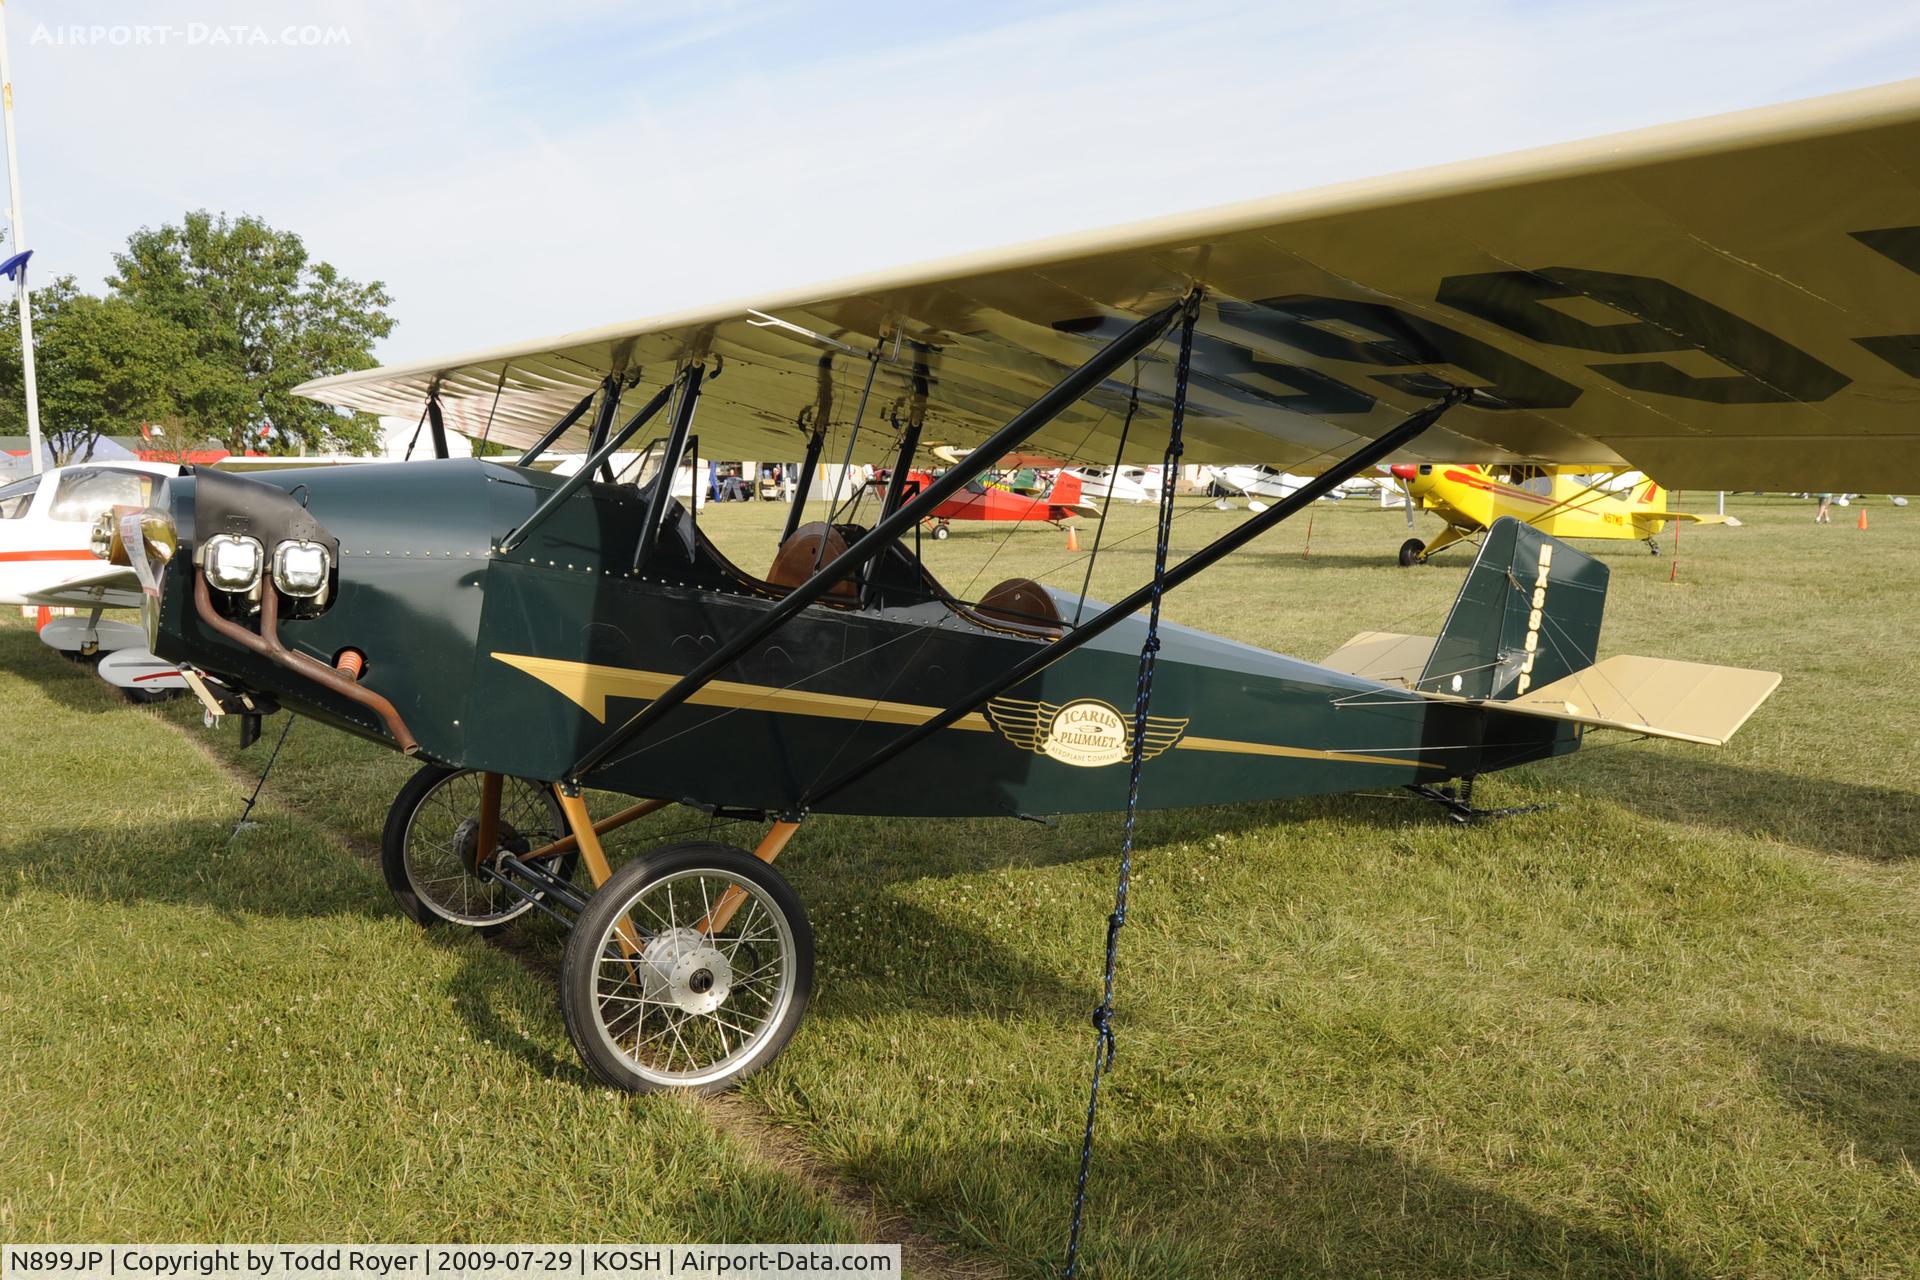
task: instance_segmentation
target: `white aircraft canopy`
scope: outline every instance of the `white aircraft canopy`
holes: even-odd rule
[[[1920,489],[1920,79],[1858,92],[1312,191],[875,274],[857,279],[443,359],[318,379],[299,391],[325,403],[383,414],[418,413],[435,387],[450,428],[516,445],[532,443],[608,375],[639,380],[631,408],[692,359],[709,368],[695,423],[705,456],[798,457],[813,425],[851,423],[872,356],[879,361],[857,458],[882,459],[896,437],[874,425],[921,419],[924,445],[973,446],[1130,322],[1203,288],[1186,433],[1188,461],[1251,461],[1308,471],[1384,432],[1452,385],[1482,389],[1395,460],[1558,463],[1644,470],[1672,488]],[[1158,461],[1172,386],[1177,330],[1023,446],[1033,452],[1110,463],[1135,385],[1140,403],[1126,453],[1132,461]]]

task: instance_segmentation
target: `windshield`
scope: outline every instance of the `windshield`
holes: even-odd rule
[[[50,518],[61,521],[92,522],[98,515],[116,505],[144,507],[150,504],[154,477],[146,473],[104,468],[79,468],[63,472],[55,492]]]

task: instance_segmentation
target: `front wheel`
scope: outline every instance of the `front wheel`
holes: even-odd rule
[[[1414,538],[1403,543],[1398,552],[1398,563],[1405,568],[1421,562],[1422,556],[1426,546],[1422,540]]]
[[[569,935],[560,978],[561,1006],[568,1035],[591,1073],[608,1085],[638,1093],[681,1087],[706,1094],[722,1090],[776,1058],[797,1029],[810,997],[814,963],[812,931],[797,895],[777,871],[742,850],[714,843],[687,843],[649,851],[623,866],[594,894]],[[715,920],[730,900],[738,905],[723,925]]]
[[[483,861],[497,851],[477,849],[483,778],[481,771],[428,765],[418,770],[395,797],[382,834],[381,861],[386,882],[402,912],[425,927],[448,923],[484,930],[503,925],[530,910],[533,905],[479,872]],[[568,828],[550,786],[527,778],[503,777],[497,849],[524,855],[558,839]],[[562,879],[571,879],[578,855],[564,854],[552,869]]]

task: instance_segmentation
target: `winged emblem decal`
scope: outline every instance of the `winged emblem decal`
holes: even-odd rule
[[[985,709],[985,718],[1002,737],[1017,747],[1079,767],[1101,767],[1130,759],[1132,722],[1111,705],[1097,699],[1079,699],[1059,704],[1043,701],[1000,697],[990,700]],[[1149,760],[1173,746],[1184,735],[1188,718],[1149,715],[1145,727],[1143,758]]]

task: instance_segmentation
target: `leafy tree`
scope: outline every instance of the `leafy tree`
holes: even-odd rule
[[[57,463],[90,459],[101,435],[133,435],[149,424],[163,427],[168,441],[187,448],[213,437],[214,427],[246,411],[248,400],[243,381],[229,370],[205,362],[195,353],[192,335],[177,325],[141,310],[122,297],[99,298],[79,292],[71,277],[58,277],[34,294],[36,362],[42,429]],[[26,431],[16,304],[0,323],[0,430],[19,435]]]
[[[330,408],[292,395],[292,388],[314,377],[372,367],[371,344],[390,333],[394,322],[384,309],[392,302],[381,283],[352,281],[325,261],[312,261],[301,238],[246,215],[231,219],[201,210],[187,214],[181,224],[143,229],[131,236],[108,283],[115,295],[146,315],[184,332],[204,376],[194,375],[183,406],[189,420],[235,453],[250,447],[292,452],[300,447],[366,453],[378,444],[377,418],[364,414],[343,415]]]

